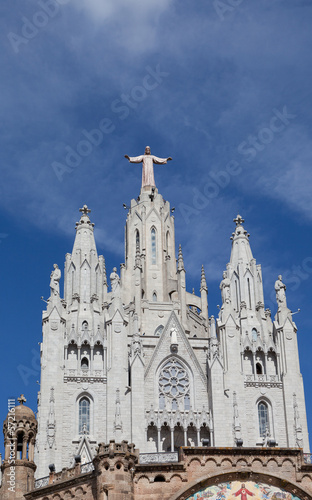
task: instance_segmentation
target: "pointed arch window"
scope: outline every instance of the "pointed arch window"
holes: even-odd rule
[[[79,434],[89,433],[90,431],[90,401],[87,397],[83,397],[79,402]]]
[[[157,302],[157,296],[156,292],[154,292],[152,297],[153,301],[153,302]]]
[[[88,357],[83,357],[81,361],[81,369],[84,370],[88,370],[89,366],[89,362],[87,358]]]
[[[251,279],[247,278],[248,292],[249,306],[250,310],[252,306],[251,301],[251,295],[250,280]]]
[[[136,250],[140,251],[140,237],[138,229],[137,229],[135,233],[136,243]]]
[[[151,261],[152,265],[155,265],[156,263],[156,232],[155,228],[152,228],[151,231]]]
[[[253,341],[257,341],[258,333],[256,328],[253,328],[252,331],[252,339]]]
[[[259,429],[259,433],[261,437],[265,437],[270,432],[269,423],[269,412],[267,403],[264,401],[260,401],[258,405],[258,409]]]

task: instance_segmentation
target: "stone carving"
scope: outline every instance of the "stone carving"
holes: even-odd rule
[[[52,448],[55,440],[55,418],[54,405],[55,401],[54,396],[54,389],[55,388],[51,387],[50,392],[50,397],[49,406],[50,404],[47,426],[47,437],[48,445],[50,449]]]
[[[299,448],[303,448],[303,443],[302,426],[301,426],[299,413],[297,401],[296,393],[293,393],[293,398],[294,418],[294,432],[295,436],[296,444]]]
[[[222,299],[223,304],[229,304],[231,301],[230,284],[230,280],[227,275],[227,273],[225,270],[223,273],[223,279],[220,284],[221,293]]]
[[[285,308],[287,307],[286,300],[286,295],[285,290],[286,292],[286,286],[282,281],[282,277],[283,276],[279,275],[277,280],[275,283],[276,298],[279,310],[281,308]]]
[[[116,406],[115,413],[114,430],[117,442],[121,440],[122,432],[122,427],[121,412],[120,395],[120,391],[118,387],[116,390]]]
[[[61,276],[61,272],[57,264],[54,264],[53,267],[54,268],[50,276],[50,283],[51,297],[54,296],[59,296],[60,293],[59,288],[59,283]]]
[[[120,279],[118,274],[117,273],[117,269],[118,268],[114,267],[112,272],[110,275],[111,286],[112,292],[112,298],[117,297],[119,296],[120,292]]]
[[[142,355],[142,341],[139,334],[137,333],[136,332],[133,336],[131,346],[131,352],[132,356],[135,356],[137,354]]]
[[[142,188],[146,186],[157,187],[155,186],[154,173],[153,164],[165,164],[172,159],[171,157],[165,158],[159,158],[151,154],[150,147],[146,146],[144,155],[134,157],[130,157],[127,155],[124,156],[129,160],[130,163],[139,163],[143,162],[142,177]]]

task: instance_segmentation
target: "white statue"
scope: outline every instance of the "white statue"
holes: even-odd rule
[[[110,275],[111,286],[112,292],[112,297],[119,296],[120,286],[120,279],[118,274],[117,273],[117,269],[118,268],[114,267],[112,272]]]
[[[225,303],[229,304],[231,301],[230,284],[230,280],[227,276],[227,272],[225,270],[223,273],[223,279],[220,284],[221,294],[223,304]]]
[[[279,275],[277,280],[275,283],[276,298],[278,306],[278,308],[285,307],[287,307],[286,300],[286,295],[285,290],[286,292],[286,286],[282,281],[282,277],[283,276]]]
[[[54,268],[50,276],[50,282],[51,296],[56,296],[60,294],[59,289],[59,283],[61,276],[61,272],[57,264],[54,264],[53,266]]]
[[[171,157],[165,158],[159,158],[151,154],[149,146],[146,146],[144,155],[134,157],[130,157],[127,155],[124,156],[129,160],[130,163],[139,163],[143,162],[142,177],[142,187],[147,186],[155,187],[154,173],[153,164],[165,164],[172,159]]]
[[[177,345],[178,343],[177,336],[177,332],[175,328],[171,328],[170,332],[171,340],[171,344],[173,345]]]

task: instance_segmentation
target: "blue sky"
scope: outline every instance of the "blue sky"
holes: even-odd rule
[[[106,258],[108,271],[124,261],[123,233],[126,214],[122,206],[140,193],[141,166],[128,164],[123,155],[141,155],[148,144],[156,156],[173,156],[172,163],[154,168],[159,192],[175,206],[176,242],[182,244],[187,274],[187,290],[199,289],[201,263],[205,266],[209,290],[209,313],[217,315],[220,300],[219,283],[230,254],[233,219],[239,212],[244,217],[254,256],[263,268],[266,305],[276,312],[273,289],[277,275],[282,274],[287,287],[287,301],[292,311],[301,310],[296,316],[302,373],[304,377],[309,426],[312,433],[311,301],[312,259],[311,231],[312,219],[311,72],[312,4],[307,0],[264,0],[250,3],[246,0],[202,1],[151,0],[147,2],[118,0],[29,0],[4,0],[0,7],[2,49],[0,53],[1,146],[1,206],[0,251],[2,258],[1,282],[3,372],[0,411],[4,420],[7,410],[7,399],[25,393],[28,403],[35,411],[39,377],[39,345],[41,338],[41,311],[49,292],[49,275],[55,262],[63,269],[65,254],[72,251],[75,221],[80,217],[78,210],[85,202],[91,208],[98,250]]]

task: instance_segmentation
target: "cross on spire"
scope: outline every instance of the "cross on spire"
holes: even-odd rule
[[[81,211],[83,215],[88,216],[88,214],[92,211],[89,209],[88,208],[86,204],[81,208],[79,209],[80,213]]]
[[[243,225],[241,224],[245,222],[245,220],[241,217],[242,216],[238,214],[236,218],[232,220],[234,221],[233,222],[237,223],[236,224],[236,226],[238,226]]]
[[[21,396],[18,398],[17,399],[20,404],[21,405],[22,405],[27,401],[24,395],[22,393]]]

